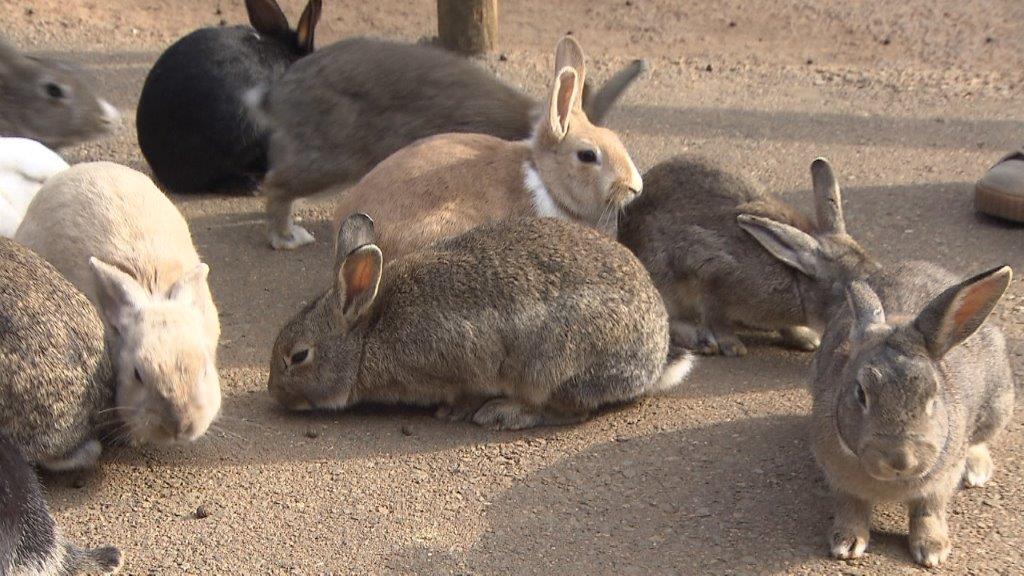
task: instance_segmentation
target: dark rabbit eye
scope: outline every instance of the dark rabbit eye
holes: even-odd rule
[[[291,364],[296,365],[300,364],[304,362],[308,359],[309,355],[309,349],[303,349],[291,355]]]
[[[861,384],[857,384],[855,391],[856,397],[858,401],[862,408],[867,409],[867,396]]]
[[[141,384],[142,382],[142,378],[138,368],[135,368],[134,373],[134,377],[137,382]]]
[[[597,163],[598,160],[596,152],[593,150],[582,150],[577,152],[577,156],[580,161],[584,163]]]
[[[63,87],[58,84],[50,82],[45,85],[45,90],[48,96],[53,97],[51,98],[61,99],[66,97],[66,93]]]

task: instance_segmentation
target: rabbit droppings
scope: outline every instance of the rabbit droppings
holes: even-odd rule
[[[792,269],[771,257],[744,228],[756,226],[747,220],[737,222],[737,215],[755,216],[791,226],[842,249],[865,266],[871,266],[871,259],[845,232],[840,191],[829,164],[821,158],[812,165],[816,222],[747,179],[727,172],[718,162],[698,156],[680,156],[660,163],[644,175],[645,194],[626,207],[619,221],[619,238],[646,266],[663,296],[672,321],[673,338],[681,345],[704,354],[744,355],[747,349],[734,332],[738,329],[778,330],[786,343],[798,349],[813,350],[818,345],[818,334],[826,322],[822,306],[812,300],[817,291],[805,291]]]
[[[117,378],[117,406],[133,441],[165,442],[192,441],[204,434],[220,410],[221,394],[216,365],[216,352],[220,329],[217,312],[207,282],[208,266],[200,261],[185,220],[177,209],[143,173],[107,161],[76,165],[48,180],[31,203],[15,238],[48,260],[92,300],[103,318]]]
[[[12,576],[71,576],[84,573],[112,574],[118,572],[123,564],[120,550],[110,546],[94,549],[81,549],[65,539],[50,514],[37,478],[29,463],[23,458],[17,447],[0,432],[0,574]],[[0,240],[0,247],[10,243]]]
[[[61,471],[93,466],[102,450],[97,434],[104,421],[115,416],[110,409],[114,404],[114,379],[104,342],[102,323],[87,298],[46,261],[21,245],[7,239],[0,239],[0,380],[0,433],[16,444],[25,458],[50,470]]]
[[[268,92],[256,90],[249,97],[255,114],[270,126],[269,169],[263,190],[267,197],[269,242],[275,249],[293,249],[313,241],[312,235],[292,221],[293,200],[333,187],[349,186],[398,150],[422,138],[449,133],[475,134],[467,137],[449,137],[424,144],[403,158],[404,165],[390,164],[400,173],[414,162],[420,172],[428,161],[434,171],[456,174],[455,164],[477,163],[471,179],[454,182],[461,194],[490,182],[490,172],[483,179],[478,172],[485,158],[512,165],[513,175],[500,168],[500,183],[513,176],[518,190],[522,187],[522,163],[529,159],[530,144],[500,141],[529,139],[540,118],[555,115],[546,101],[542,104],[508,86],[477,65],[437,48],[368,39],[351,39],[324,48],[296,63]],[[586,90],[582,50],[569,37],[560,44],[555,73],[560,80],[560,124],[542,122],[531,148],[544,152],[544,163],[534,168],[534,192],[547,185],[554,195],[564,191],[570,177],[580,177],[589,185],[583,198],[573,195],[557,198],[567,205],[543,204],[548,210],[578,210],[578,218],[595,218],[611,199],[591,195],[599,180],[605,188],[633,165],[614,133],[590,125],[603,117],[614,102],[644,68],[639,60],[616,75],[592,98]],[[392,189],[374,191],[383,195],[375,201],[393,200]],[[639,191],[638,173],[624,182]],[[557,164],[582,163],[587,166],[558,167],[559,175],[552,174]],[[587,159],[566,156],[578,152],[590,154]],[[372,211],[369,207],[352,209],[349,213]],[[391,210],[370,212],[381,218]],[[580,136],[593,137],[586,146]],[[423,193],[430,199],[437,191]]]
[[[199,29],[178,40],[161,55],[148,74],[139,98],[136,123],[140,149],[160,184],[177,193],[222,191],[241,192],[252,190],[257,186],[266,170],[267,131],[254,123],[248,114],[242,98],[247,90],[276,79],[296,60],[313,51],[314,31],[321,12],[321,0],[309,0],[296,28],[292,30],[282,10],[274,0],[245,0],[251,26],[211,27]]]
[[[50,148],[56,149],[90,140],[110,133],[120,125],[121,115],[109,102],[97,96],[92,79],[82,70],[70,63],[25,55],[19,52],[12,46],[0,39],[0,110],[0,136],[29,138],[40,142]]]
[[[335,272],[336,285],[299,312],[278,334],[270,364],[269,392],[288,409],[343,409],[366,401],[439,407],[437,416],[500,429],[515,429],[580,422],[601,406],[629,401],[679,384],[691,367],[692,357],[684,351],[669,348],[667,318],[663,304],[641,264],[616,241],[585,227],[552,218],[508,221],[485,225],[383,265],[370,217],[356,213],[340,226]]]

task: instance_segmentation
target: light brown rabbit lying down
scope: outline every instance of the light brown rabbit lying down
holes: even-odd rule
[[[618,211],[642,191],[642,180],[625,147],[613,131],[592,125],[581,107],[584,72],[584,54],[577,43],[567,36],[556,49],[557,71],[547,109],[531,140],[512,142],[481,134],[446,134],[423,139],[395,153],[372,170],[359,183],[341,195],[336,213],[336,224],[355,213],[374,213],[384,259],[393,260],[439,239],[459,234],[479,225],[511,217],[550,216],[579,222],[616,236]]]

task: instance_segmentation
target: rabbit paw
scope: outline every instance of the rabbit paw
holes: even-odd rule
[[[497,430],[519,430],[540,425],[543,421],[543,413],[512,399],[504,398],[496,398],[485,403],[473,416],[473,422],[479,425]]]
[[[966,487],[981,487],[992,477],[994,468],[992,459],[986,444],[978,444],[969,448],[967,453],[966,464],[963,480]]]
[[[831,555],[835,558],[844,560],[860,558],[864,553],[867,547],[869,539],[869,533],[851,529],[836,528],[831,535],[830,540],[830,547]]]
[[[943,533],[929,533],[931,534],[919,535],[911,534],[910,541],[910,551],[915,561],[923,566],[930,568],[936,567],[945,562],[951,551],[951,542],[947,535]]]
[[[451,422],[461,422],[470,420],[480,407],[480,403],[461,403],[453,405],[443,405],[438,407],[434,414],[435,418]]]
[[[797,350],[806,351],[813,351],[817,349],[820,344],[820,338],[814,331],[807,327],[803,326],[792,326],[779,330],[783,345]]]
[[[293,250],[302,246],[313,243],[315,240],[314,236],[304,228],[293,224],[288,234],[283,235],[275,231],[270,231],[268,235],[271,246],[276,250]]]
[[[729,335],[725,336],[718,336],[717,340],[718,352],[722,355],[732,357],[744,356],[748,353],[745,345],[741,342],[739,338],[734,335]]]
[[[51,458],[41,461],[40,465],[47,470],[51,472],[65,472],[93,468],[96,464],[102,452],[102,444],[98,441],[94,439],[85,442],[73,451],[61,458]]]

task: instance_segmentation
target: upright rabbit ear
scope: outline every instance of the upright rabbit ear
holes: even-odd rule
[[[843,214],[841,192],[832,168],[828,161],[824,158],[819,157],[812,162],[811,169],[817,222],[819,228],[822,232],[840,234],[845,233],[845,222]]]
[[[1007,266],[1001,266],[982,273],[946,290],[933,299],[915,319],[914,326],[923,335],[929,355],[936,360],[942,358],[947,352],[970,336],[982,325],[1002,296],[1011,281],[1013,271]]]
[[[872,330],[884,325],[886,321],[884,311],[880,299],[873,289],[864,281],[854,281],[847,287],[846,298],[853,315],[853,323],[851,327],[851,338],[856,341],[861,340]]]
[[[582,87],[586,80],[585,56],[581,46],[572,36],[564,36],[556,47],[555,58],[555,71],[556,75],[560,74],[564,67],[569,67],[576,71],[582,91]]]
[[[209,271],[209,266],[204,263],[199,263],[175,282],[168,291],[168,299],[181,302],[195,302],[195,294],[200,290],[207,279]]]
[[[258,31],[268,36],[284,40],[289,39],[292,33],[290,26],[285,15],[275,0],[245,0],[246,7],[251,25]]]
[[[337,237],[336,269],[337,313],[340,320],[350,324],[369,309],[375,299],[381,278],[383,262],[381,250],[374,244],[373,220],[365,214],[353,214],[342,223]]]
[[[94,257],[90,257],[89,263],[94,275],[101,312],[109,325],[121,332],[131,325],[138,312],[147,304],[151,297],[138,282],[128,274]]]
[[[300,18],[296,31],[297,37],[296,42],[299,49],[302,53],[307,54],[314,51],[314,32],[321,16],[322,0],[310,0],[304,10]]]
[[[794,227],[766,218],[746,214],[742,214],[736,217],[739,225],[777,259],[813,279],[818,279],[822,276],[820,250],[820,245],[815,238]]]
[[[549,133],[557,141],[561,141],[568,134],[571,113],[575,108],[579,108],[582,94],[582,87],[579,77],[574,69],[567,67],[563,67],[555,79],[547,116]]]

